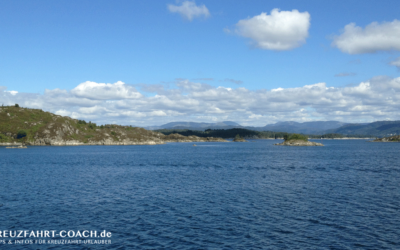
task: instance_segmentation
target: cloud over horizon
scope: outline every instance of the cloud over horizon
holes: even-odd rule
[[[286,11],[281,11],[278,9],[273,9],[269,15],[263,12],[259,15],[249,18],[241,20],[236,24],[235,33],[240,36],[245,37],[250,39],[251,45],[257,48],[269,50],[277,50],[279,51],[290,50],[300,46],[305,43],[310,25],[310,14],[307,12],[299,12],[298,10]]]
[[[195,1],[184,1],[180,6],[169,4],[167,6],[168,10],[172,13],[176,13],[180,14],[183,18],[188,20],[191,21],[195,18],[203,16],[204,18],[208,18],[210,15],[208,8],[203,4],[204,5],[196,5]]]
[[[63,90],[59,89],[45,90],[44,94],[13,92],[7,91],[5,87],[0,87],[0,97],[3,105],[13,105],[17,102],[21,107],[37,108],[78,119],[84,119],[103,124],[115,123],[140,126],[159,125],[169,122],[181,120],[197,122],[203,122],[232,120],[244,125],[261,126],[280,121],[298,121],[335,120],[347,122],[363,122],[381,120],[400,120],[400,77],[394,78],[380,76],[354,86],[349,86],[340,88],[330,87],[325,83],[318,83],[295,88],[285,88],[250,90],[242,87],[234,89],[221,86],[216,87],[203,83],[197,83],[186,80],[176,81],[173,88],[167,88],[161,85],[137,85],[139,91],[133,86],[119,82],[106,84],[91,82],[82,83],[72,90]]]
[[[364,28],[358,26],[357,27],[355,23],[351,23],[345,26],[342,34],[338,35],[333,38],[332,46],[336,47],[345,53],[351,54],[355,54],[374,53],[380,51],[386,51],[395,50],[400,51],[400,21],[395,19],[394,21],[390,22],[382,22],[384,23],[373,22]]]

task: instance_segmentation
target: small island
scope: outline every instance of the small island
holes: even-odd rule
[[[247,142],[245,139],[238,134],[237,134],[233,140],[233,142]]]
[[[308,139],[305,135],[297,134],[291,134],[290,136],[286,135],[284,137],[284,142],[275,144],[273,145],[284,146],[324,146],[324,145],[320,143],[312,142],[308,141]]]

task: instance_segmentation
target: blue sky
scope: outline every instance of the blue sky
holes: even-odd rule
[[[60,114],[105,123],[117,123],[141,125],[155,125],[171,121],[213,121],[232,120],[248,125],[262,125],[284,120],[306,121],[313,120],[338,120],[352,122],[397,119],[398,103],[394,103],[400,82],[400,48],[396,44],[400,33],[395,33],[400,27],[396,21],[400,19],[398,1],[172,1],[0,1],[0,85],[3,92],[0,101],[8,105],[18,101],[27,107],[40,108]],[[327,89],[333,87],[339,93],[318,93],[324,99],[308,104],[306,94],[301,92],[304,86],[324,83]],[[300,101],[281,100],[271,90],[280,88],[294,94],[293,98]],[[370,92],[349,97],[361,83],[370,83]],[[383,94],[390,91],[392,100],[383,103],[366,99]],[[300,32],[281,34],[279,25],[298,25],[292,29]],[[288,48],[278,49],[262,45],[272,40],[276,44],[287,43]],[[350,31],[344,32],[345,26],[354,23],[362,32]],[[247,98],[261,98],[254,104],[232,101]],[[277,20],[277,29],[271,31],[264,27]],[[284,13],[299,20],[291,22],[278,15]],[[378,25],[368,33],[366,27],[374,22]],[[231,94],[223,94],[218,86],[229,90]],[[188,13],[197,10],[199,14],[189,18]],[[383,32],[386,40],[375,40]],[[62,104],[53,102],[51,97],[62,100]],[[278,8],[275,20],[271,10]],[[83,92],[98,93],[101,98]],[[256,19],[265,13],[266,19]],[[318,94],[309,93],[312,100]],[[339,39],[342,45],[333,45]],[[261,40],[254,38],[263,33]],[[137,93],[130,96],[120,93]],[[258,95],[267,90],[266,96]],[[119,80],[125,84],[115,85]],[[354,43],[354,38],[362,42]],[[286,105],[285,111],[279,109]]]

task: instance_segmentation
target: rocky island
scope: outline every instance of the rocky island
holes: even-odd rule
[[[209,137],[185,136],[178,134],[173,134],[165,135],[161,133],[147,130],[137,127],[116,125],[112,124],[99,126],[94,123],[79,120],[64,116],[57,115],[37,109],[20,108],[17,104],[14,106],[6,106],[0,107],[0,146],[37,145],[53,145],[57,146],[76,145],[149,145],[164,144],[168,142],[228,142],[221,138]]]
[[[233,142],[247,142],[245,139],[238,134],[237,134],[233,140]]]
[[[273,145],[284,146],[324,146],[323,144],[314,142],[310,142],[306,136],[299,134],[293,134],[289,136],[286,135],[284,138],[284,142],[275,144]]]
[[[393,136],[381,138],[376,139],[373,141],[371,142],[400,142],[400,135],[397,135]]]

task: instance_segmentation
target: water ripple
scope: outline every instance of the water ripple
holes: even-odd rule
[[[260,140],[250,143],[200,143],[195,147],[188,143],[147,146],[32,147],[27,150],[7,150],[0,148],[1,187],[0,198],[0,212],[1,230],[107,230],[113,233],[112,244],[95,246],[81,245],[24,245],[25,249],[232,249],[400,249],[400,175],[399,154],[400,144],[379,144],[360,141],[324,141],[325,147],[310,148],[304,147],[275,147],[272,140]]]

